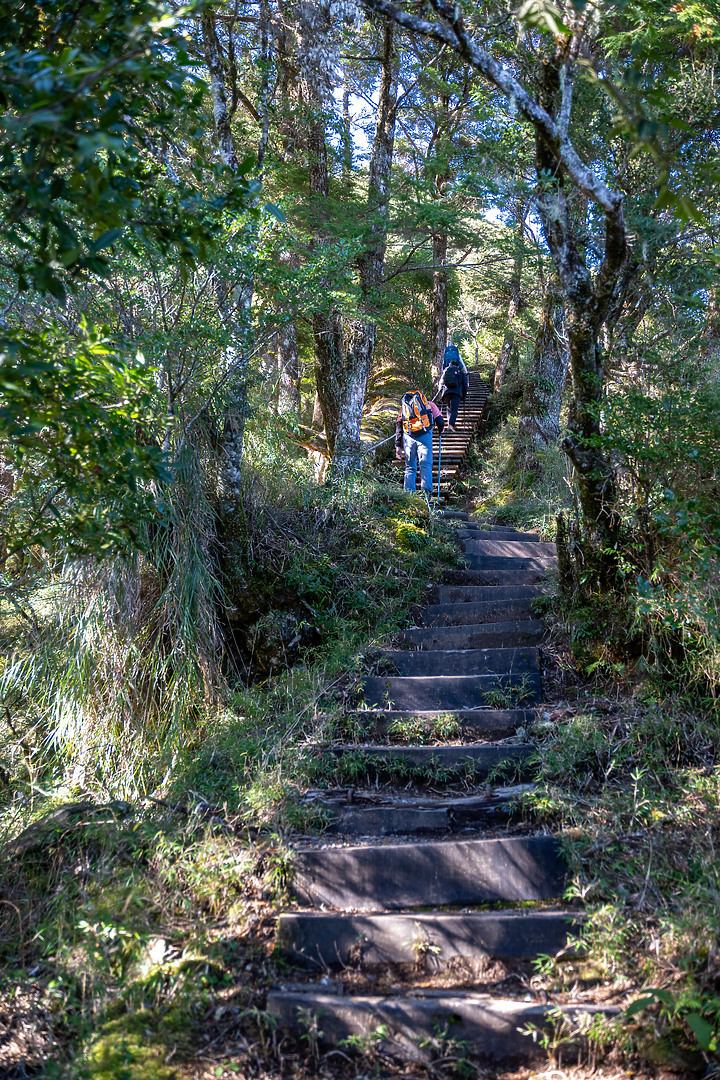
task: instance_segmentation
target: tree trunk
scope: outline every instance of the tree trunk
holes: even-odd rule
[[[294,322],[288,322],[280,331],[278,339],[278,346],[277,355],[279,374],[279,387],[278,410],[281,415],[299,417],[301,404],[300,395],[300,379],[298,350],[296,326]]]
[[[360,467],[360,433],[366,386],[372,363],[386,248],[389,184],[393,153],[397,96],[398,63],[394,51],[394,24],[388,19],[385,24],[380,89],[369,175],[368,198],[368,236],[365,249],[358,260],[361,296],[359,318],[344,318],[336,311],[315,313],[313,319],[318,397],[322,408],[333,473],[342,474]],[[312,193],[327,198],[330,192],[324,128],[319,119],[312,125],[310,183]]]
[[[559,418],[569,359],[567,346],[561,335],[564,319],[564,311],[557,281],[552,280],[543,298],[541,319],[535,341],[532,368],[525,387],[519,416],[518,433],[512,455],[530,471],[540,471],[538,450],[557,441],[559,434]]]
[[[433,301],[431,338],[432,342],[431,371],[435,384],[439,379],[441,374],[444,351],[447,344],[448,328],[448,282],[447,271],[444,267],[447,260],[447,234],[444,230],[433,234],[433,264],[436,268],[433,273]]]
[[[519,313],[520,305],[521,282],[524,258],[524,234],[525,208],[522,201],[518,200],[516,207],[517,232],[515,245],[513,269],[509,284],[510,298],[507,314],[507,322],[503,342],[497,362],[493,382],[493,392],[497,392],[503,384],[507,367],[515,347],[515,339],[514,322]]]
[[[230,373],[227,383],[229,402],[220,442],[221,462],[221,488],[224,495],[232,499],[237,498],[240,493],[246,394],[246,336],[245,317],[252,302],[252,286],[248,300],[244,290],[237,312],[230,298],[228,284],[221,275],[216,274],[213,282],[220,319],[229,336],[230,342],[225,351],[225,364]],[[209,70],[215,134],[219,155],[224,165],[236,174],[239,167],[230,122],[221,48],[216,29],[214,12],[207,7],[202,13],[202,25],[205,60]]]
[[[244,433],[247,405],[247,379],[248,355],[254,287],[253,270],[243,268],[241,281],[235,283],[219,275],[215,276],[214,287],[220,318],[231,340],[226,350],[225,363],[230,373],[226,383],[229,401],[221,439],[222,475],[221,486],[225,496],[235,500],[240,494]],[[230,112],[228,107],[222,51],[216,28],[214,11],[205,7],[201,20],[205,61],[209,70],[215,134],[220,158],[226,167],[237,173],[239,166],[232,133]],[[263,0],[261,8],[261,44],[264,63],[260,97],[261,134],[258,147],[258,171],[262,171],[269,131],[269,46],[267,1]],[[252,259],[257,245],[257,225],[253,225],[247,255]]]
[[[579,249],[572,225],[565,186],[565,172],[557,169],[555,159],[547,142],[536,128],[536,166],[540,187],[538,208],[544,231],[557,272],[565,310],[573,391],[567,434],[562,446],[574,465],[585,530],[601,565],[610,573],[612,557],[601,555],[616,544],[620,520],[615,510],[616,486],[612,465],[596,442],[600,432],[599,408],[603,393],[603,368],[599,337],[602,326],[608,313],[627,254],[626,235],[621,200],[616,200],[613,207],[605,207],[605,251],[603,261],[594,281]],[[560,88],[559,66],[548,63],[543,71],[542,104],[551,114],[555,114]],[[565,68],[564,87],[571,77]],[[548,176],[556,177],[551,183],[546,182]]]

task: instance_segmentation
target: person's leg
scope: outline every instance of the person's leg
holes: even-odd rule
[[[449,414],[449,424],[455,427],[461,398],[455,395],[450,399]]]
[[[418,447],[417,449],[418,459],[421,477],[421,490],[431,493],[433,489],[433,478],[432,474],[433,460],[433,436],[431,431],[427,433],[417,440]]]
[[[405,490],[413,492],[416,490],[416,477],[418,458],[418,440],[405,433],[403,435],[403,444],[405,459],[404,484]]]

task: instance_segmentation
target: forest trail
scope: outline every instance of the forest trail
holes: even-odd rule
[[[546,1054],[541,1039],[528,1037],[532,1028],[551,1030],[551,1040],[583,1032],[597,1008],[580,999],[552,1001],[532,990],[533,957],[562,953],[578,917],[560,907],[567,874],[559,843],[524,817],[516,802],[532,781],[534,747],[523,738],[542,696],[539,644],[545,628],[532,612],[532,599],[543,592],[545,574],[557,566],[554,545],[541,543],[537,534],[470,522],[467,512],[443,511],[464,554],[465,569],[448,571],[444,583],[431,589],[430,603],[417,613],[417,625],[403,633],[405,649],[384,652],[377,663],[383,673],[364,679],[362,708],[347,718],[362,741],[333,747],[333,753],[354,760],[366,785],[308,793],[330,824],[321,838],[304,837],[296,846],[293,860],[295,907],[279,916],[278,947],[299,972],[269,992],[267,1006],[279,1033],[301,1037],[310,1050],[348,1047],[405,1062],[467,1058],[501,1065],[522,1064]],[[470,429],[452,441],[453,466],[456,473],[473,435]],[[474,377],[474,400],[484,402],[485,390]],[[393,732],[409,739],[405,745],[391,745]]]

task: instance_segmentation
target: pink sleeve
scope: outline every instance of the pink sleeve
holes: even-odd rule
[[[441,411],[436,404],[432,401],[428,402],[434,419],[442,415]]]

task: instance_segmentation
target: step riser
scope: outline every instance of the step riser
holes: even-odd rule
[[[461,548],[466,554],[491,557],[529,558],[534,560],[545,559],[557,559],[556,545],[538,541],[528,542],[492,539],[490,540],[470,540],[460,541]]]
[[[507,624],[497,623],[494,628],[491,626],[472,624],[434,628],[409,630],[404,632],[404,639],[417,648],[430,651],[444,647],[449,649],[465,647],[472,649],[480,649],[484,647],[505,649],[518,648],[540,642],[546,631],[546,625],[540,620],[528,621]]]
[[[529,770],[527,765],[533,754],[533,747],[528,744],[489,744],[485,745],[462,744],[421,746],[361,745],[334,746],[331,751],[338,756],[349,753],[363,758],[368,772],[379,773],[396,770],[405,771],[410,765],[431,774],[436,768],[445,771],[470,771],[476,779],[485,779],[502,764],[511,764],[523,774]]]
[[[451,833],[474,827],[489,826],[507,822],[518,813],[516,797],[498,798],[489,797],[482,806],[481,800],[475,800],[476,805],[448,807],[443,806],[422,808],[408,807],[343,808],[331,810],[332,817],[325,831],[329,834],[357,837],[378,837],[420,835],[427,833]]]
[[[565,949],[569,933],[576,934],[579,926],[569,913],[544,913],[484,912],[449,914],[435,913],[351,915],[292,913],[282,915],[279,920],[277,941],[280,949],[289,960],[309,969],[414,962],[418,955],[417,942],[428,942],[434,949],[426,955],[440,966],[458,957],[470,960],[495,959],[530,959],[538,955],[555,955]]]
[[[435,605],[442,605],[466,603],[478,603],[528,599],[543,595],[546,590],[539,586],[489,586],[457,585],[455,586],[435,586],[432,590],[428,590],[428,598],[432,600]]]
[[[525,706],[538,702],[542,694],[539,674],[522,675],[487,675],[432,677],[391,677],[367,679],[363,686],[363,698],[365,705],[371,708],[418,709],[433,709],[450,710],[489,707],[501,705],[510,707],[521,703]],[[496,701],[486,695],[503,691],[511,694],[514,687],[526,689],[521,701]]]
[[[350,715],[355,717],[360,730],[372,733],[375,738],[385,738],[398,721],[419,720],[429,724],[437,720],[453,719],[460,723],[462,735],[498,739],[514,735],[519,726],[525,728],[536,719],[536,714],[533,710],[511,709],[505,710],[481,709],[473,711],[456,711],[449,713],[438,711],[397,711],[381,712],[361,711]],[[441,742],[442,735],[436,741]]]
[[[503,570],[516,572],[521,571],[541,571],[548,568],[555,569],[557,565],[557,557],[539,556],[537,558],[525,557],[499,556],[472,554],[465,554],[464,561],[469,569],[482,571]]]
[[[294,863],[294,889],[299,902],[309,905],[323,905],[343,909],[370,910],[472,904],[500,901],[529,901],[551,899],[562,895],[565,882],[565,866],[557,842],[550,836],[487,840],[453,841],[346,848],[329,848],[296,853]]]
[[[320,1045],[336,1046],[354,1035],[369,1041],[369,1046],[381,1056],[399,1061],[434,1062],[443,1052],[439,1047],[439,1032],[447,1031],[447,1038],[468,1046],[469,1054],[484,1064],[507,1066],[546,1059],[548,1055],[540,1043],[522,1033],[528,1028],[554,1030],[557,1007],[510,1001],[492,1002],[472,995],[417,998],[345,998],[324,994],[284,993],[276,990],[268,995],[267,1010],[277,1018],[278,1027],[294,1033],[298,1039],[307,1038],[308,1014],[317,1013]],[[575,1025],[583,1015],[600,1013],[612,1015],[618,1010],[608,1009],[600,1010],[582,1006],[566,1006],[561,1009]],[[582,1049],[563,1043],[562,1064],[578,1059]],[[375,1040],[371,1037],[380,1027],[383,1035]]]
[[[548,569],[543,568],[532,570],[525,570],[479,569],[473,566],[472,560],[466,558],[467,569],[458,571],[446,571],[443,577],[443,584],[465,584],[477,586],[524,586],[541,584],[548,588]]]
[[[418,613],[421,621],[421,627],[435,627],[443,626],[452,627],[490,623],[504,623],[509,619],[530,619],[532,615],[532,598],[522,598],[515,600],[505,600],[436,605],[423,609]]]
[[[490,648],[393,652],[381,653],[384,662],[393,667],[400,676],[414,677],[425,676],[458,676],[497,674],[536,674],[539,670],[538,649],[531,647],[514,649]]]

